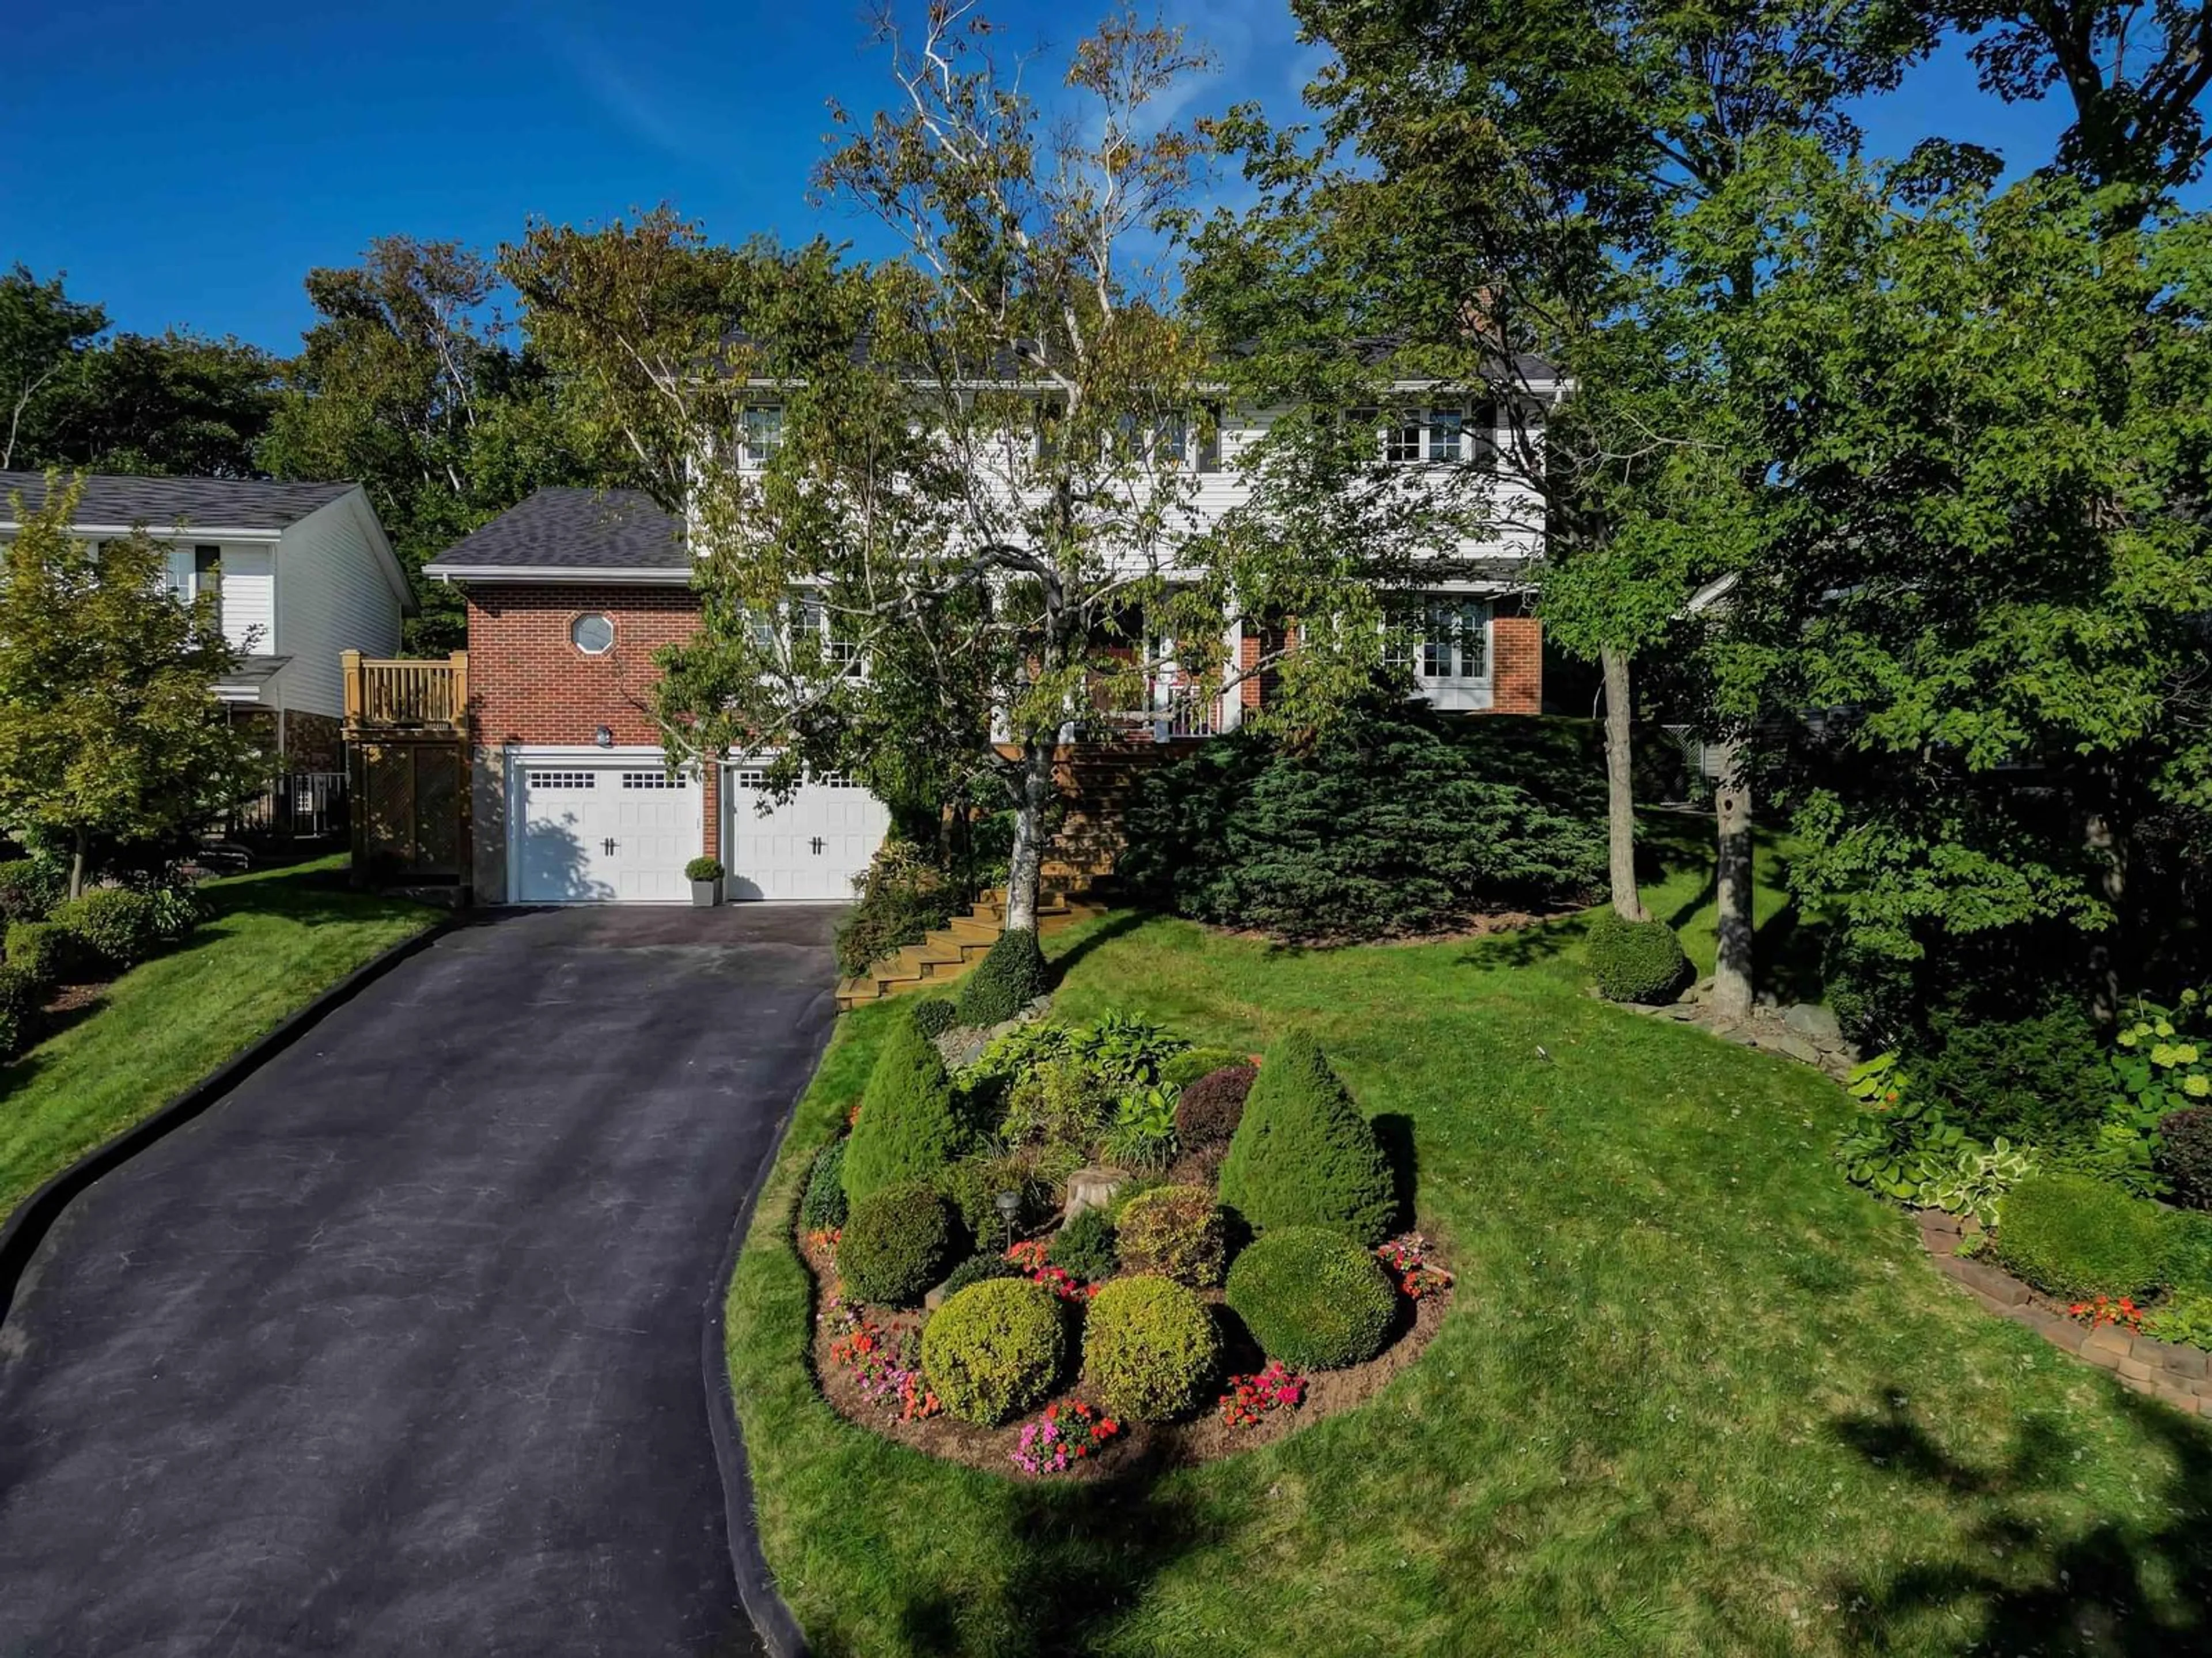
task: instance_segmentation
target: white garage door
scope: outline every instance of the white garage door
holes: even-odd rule
[[[728,772],[724,841],[727,897],[737,899],[846,902],[853,898],[853,879],[864,872],[890,824],[888,808],[862,787],[833,773],[808,780],[788,799],[761,813],[763,774],[757,768],[737,767]]]
[[[518,902],[688,902],[690,894],[683,870],[701,847],[700,789],[692,777],[670,777],[655,757],[618,764],[559,760],[518,762],[515,794]]]

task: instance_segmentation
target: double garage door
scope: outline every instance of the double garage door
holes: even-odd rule
[[[684,867],[703,845],[703,792],[695,776],[668,776],[657,754],[611,761],[556,758],[517,761],[511,786],[513,896],[519,902],[684,902],[690,897]],[[845,901],[888,828],[888,811],[867,792],[836,778],[808,781],[791,799],[760,815],[759,772],[733,766],[724,772],[722,843],[726,896],[734,900]]]

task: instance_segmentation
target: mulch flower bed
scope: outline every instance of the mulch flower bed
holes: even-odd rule
[[[1399,1319],[1389,1343],[1374,1359],[1341,1369],[1298,1376],[1249,1347],[1226,1351],[1218,1400],[1188,1419],[1162,1424],[1109,1418],[1085,1395],[1078,1378],[1009,1424],[988,1429],[939,1411],[919,1373],[918,1354],[925,1311],[853,1308],[838,1298],[833,1239],[820,1234],[800,1234],[794,1241],[814,1279],[817,1315],[811,1361],[823,1395],[840,1414],[872,1431],[934,1456],[1011,1479],[1097,1479],[1202,1463],[1286,1437],[1308,1424],[1365,1402],[1418,1358],[1442,1324],[1455,1293],[1449,1273],[1425,1260],[1407,1272],[1387,1253],[1383,1264],[1401,1289]],[[1218,1305],[1222,1292],[1201,1290],[1200,1299]],[[1404,1240],[1395,1240],[1384,1251],[1402,1249]],[[1079,1291],[1071,1305],[1088,1299]]]

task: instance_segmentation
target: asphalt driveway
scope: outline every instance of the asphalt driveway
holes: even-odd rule
[[[80,1197],[45,1242],[0,1338],[0,1655],[354,1652],[381,1654],[714,1654],[757,1651],[732,1578],[701,1368],[702,1320],[738,1208],[827,1035],[834,980],[829,910],[745,907],[707,912],[641,908],[520,913],[455,932],[365,991],[203,1115]]]

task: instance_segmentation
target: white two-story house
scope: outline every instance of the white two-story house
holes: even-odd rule
[[[215,593],[224,633],[241,655],[237,671],[214,688],[234,720],[250,726],[287,773],[342,771],[343,651],[389,657],[400,647],[402,618],[416,608],[406,576],[359,484],[94,475],[84,477],[71,530],[76,537],[95,541],[143,530],[165,546],[171,589],[186,598]],[[0,471],[0,539],[21,530],[15,501],[34,512],[44,500],[48,481],[40,472]]]
[[[468,602],[476,895],[480,902],[680,902],[689,896],[682,866],[702,852],[725,862],[733,897],[844,902],[890,824],[884,807],[842,777],[812,778],[789,799],[763,807],[759,763],[735,758],[700,775],[666,776],[650,707],[656,649],[687,636],[699,623],[686,525],[640,493],[545,489],[439,556],[425,574],[464,586]],[[1535,714],[1542,703],[1541,631],[1523,602],[1530,562],[1542,551],[1541,517],[1530,493],[1499,476],[1492,486],[1506,499],[1488,541],[1452,550],[1452,575],[1411,598],[1424,623],[1406,663],[1422,695],[1443,710]],[[1252,671],[1273,653],[1260,623],[1224,615],[1228,663],[1220,685],[1194,686],[1160,673],[1145,708],[1106,721],[1124,738],[1199,738],[1232,728],[1266,695],[1266,676]],[[1486,469],[1506,437],[1485,404],[1407,390],[1406,400],[1377,421],[1381,461],[1413,481],[1437,468]],[[1228,511],[1251,494],[1246,457],[1268,428],[1265,413],[1236,413],[1171,435],[1166,462],[1187,476],[1186,509],[1200,518]],[[766,388],[731,434],[741,467],[763,467],[781,440],[782,411]]]

